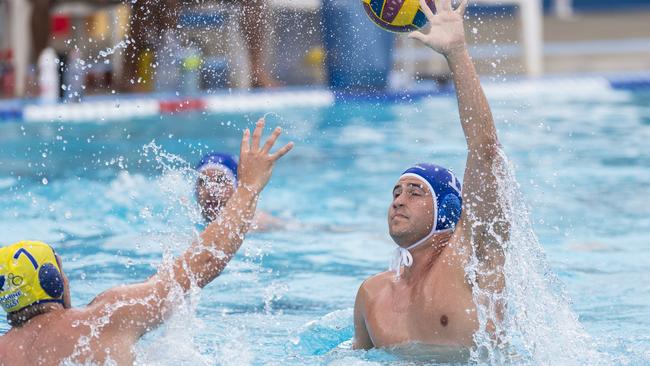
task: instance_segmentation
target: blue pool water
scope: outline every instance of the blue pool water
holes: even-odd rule
[[[436,97],[414,102],[351,102],[320,109],[274,110],[268,124],[281,124],[297,147],[279,164],[259,206],[293,224],[291,230],[249,234],[244,246],[225,273],[199,295],[189,297],[186,306],[168,324],[143,340],[138,347],[140,364],[163,365],[263,364],[268,365],[362,365],[428,363],[382,351],[351,351],[347,342],[353,334],[351,311],[357,289],[363,279],[386,268],[393,245],[387,233],[386,216],[392,186],[403,169],[416,162],[433,161],[462,173],[466,152],[453,97]],[[560,299],[565,294],[581,326],[554,303],[539,304],[547,319],[544,323],[517,325],[522,348],[536,348],[534,354],[518,363],[583,364],[585,359],[559,355],[551,338],[567,343],[590,362],[638,365],[650,363],[650,287],[647,271],[650,255],[650,95],[602,89],[558,90],[551,87],[517,90],[507,87],[487,88],[504,147],[514,167],[534,231],[547,257],[543,259],[535,248],[536,238],[512,252],[546,263],[563,283],[530,289],[531,296],[552,292]],[[0,124],[0,234],[3,245],[22,239],[39,239],[53,244],[64,258],[64,267],[71,281],[73,304],[81,307],[101,291],[118,284],[143,280],[154,272],[165,251],[177,253],[193,239],[199,217],[192,195],[192,165],[211,148],[236,152],[241,129],[251,125],[258,115],[211,115],[199,114],[110,123]],[[509,273],[518,283],[527,281],[530,272]],[[0,333],[9,329],[4,319],[0,319]]]

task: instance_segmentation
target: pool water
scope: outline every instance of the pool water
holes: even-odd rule
[[[363,279],[386,268],[393,245],[387,232],[386,213],[394,183],[404,169],[417,162],[435,162],[463,172],[466,148],[458,120],[455,97],[434,97],[413,102],[351,101],[320,109],[274,110],[267,123],[284,126],[287,139],[297,142],[294,150],[278,163],[271,181],[261,198],[259,207],[291,223],[289,230],[249,234],[242,249],[224,273],[201,293],[192,295],[174,318],[138,344],[139,364],[164,365],[324,365],[426,364],[433,362],[379,350],[350,351],[348,341],[353,336],[352,309],[356,292]],[[552,292],[558,301],[569,301],[578,323],[563,311],[546,313],[547,324],[536,324],[561,342],[584,336],[583,340],[573,345],[575,353],[587,355],[589,363],[650,364],[650,284],[647,272],[650,253],[650,95],[601,89],[576,90],[487,88],[504,149],[513,165],[536,237],[545,252],[517,251],[548,265],[562,282],[548,284],[529,293]],[[51,242],[64,258],[64,267],[70,279],[74,306],[82,306],[103,290],[121,283],[141,281],[150,276],[166,254],[180,252],[195,237],[200,217],[192,196],[193,166],[203,153],[215,149],[236,153],[242,129],[253,125],[258,115],[218,115],[196,114],[109,123],[6,123],[0,125],[0,233],[3,245],[26,238]],[[562,358],[542,332],[522,330],[527,325],[518,324],[523,349],[538,348],[514,364],[583,364],[586,359]],[[523,283],[530,273],[509,273]],[[5,320],[0,318],[0,333],[9,329]]]

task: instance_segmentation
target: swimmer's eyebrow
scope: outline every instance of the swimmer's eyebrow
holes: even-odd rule
[[[427,193],[426,192],[422,184],[409,183],[408,186],[409,188],[413,188],[418,190],[419,191],[423,194]]]
[[[408,183],[408,188],[417,188],[423,191],[424,191],[424,189],[423,185],[414,183]],[[399,188],[401,188],[401,185],[397,184],[398,185],[395,185],[393,189],[393,193]]]

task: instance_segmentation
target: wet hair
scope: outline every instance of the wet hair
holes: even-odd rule
[[[53,309],[52,305],[57,303],[47,302],[49,303],[43,303],[31,305],[24,308],[20,310],[15,312],[7,313],[7,320],[10,326],[15,327],[21,327],[34,317],[47,313]]]

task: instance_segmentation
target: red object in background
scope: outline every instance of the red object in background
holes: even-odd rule
[[[63,36],[69,34],[71,29],[71,20],[69,16],[58,14],[56,14],[51,16],[51,29],[52,35],[56,36],[58,35]]]
[[[163,101],[160,102],[160,111],[163,113],[171,113],[193,111],[198,111],[206,109],[206,103],[200,99],[196,99],[190,98],[188,99],[183,99]]]

